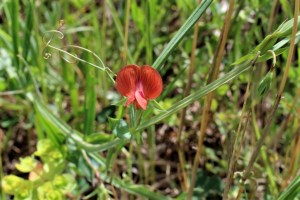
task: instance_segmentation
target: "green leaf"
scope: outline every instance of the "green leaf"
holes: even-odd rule
[[[198,171],[196,185],[194,191],[193,198],[197,197],[197,199],[201,197],[203,198],[212,199],[216,198],[220,195],[222,194],[222,190],[223,186],[222,181],[219,177],[214,175],[210,176],[206,174],[201,170]]]
[[[279,26],[275,32],[277,32],[280,36],[281,37],[285,37],[291,35],[294,21],[293,17],[292,19],[289,20],[283,23]],[[299,31],[300,27],[300,16],[298,16],[298,24],[297,28]]]
[[[32,196],[32,182],[23,179],[17,176],[13,175],[7,175],[9,176],[5,176],[2,181],[2,187],[3,191],[5,194],[14,195],[15,199],[30,200]]]
[[[63,162],[64,156],[65,158],[64,152],[62,152],[63,148],[62,146],[59,148],[58,148],[48,139],[41,139],[43,140],[39,140],[37,146],[37,150],[35,153],[35,155],[40,157],[43,161],[49,163],[53,163],[57,164]]]
[[[112,140],[108,142],[101,144],[91,144],[83,140],[82,136],[83,134],[78,131],[73,129],[69,126],[63,121],[55,116],[54,114],[50,112],[48,108],[36,98],[33,97],[33,94],[27,94],[27,95],[29,99],[35,99],[34,103],[36,111],[38,111],[42,117],[44,119],[45,119],[44,123],[47,123],[54,127],[67,138],[69,138],[73,140],[78,146],[78,147],[83,149],[87,151],[103,151],[113,147],[118,144],[122,142],[122,140],[118,138]]]
[[[297,196],[299,199],[300,195],[299,196],[300,192],[300,175],[298,175],[289,185],[280,195],[278,199],[278,200],[282,200],[295,199]]]
[[[64,174],[62,175],[56,176],[53,181],[53,184],[54,188],[59,190],[63,192],[64,194],[72,192],[76,187],[76,182],[73,175],[69,174]]]
[[[17,71],[19,70],[19,60],[18,58],[19,50],[18,46],[19,48],[19,19],[18,21],[19,13],[19,1],[11,1],[9,5],[10,5],[11,13],[11,21],[10,19],[11,27],[11,32],[13,45],[14,59],[14,63],[16,66],[18,70]]]
[[[23,39],[23,47],[22,45],[23,50],[22,55],[25,60],[27,59],[27,57],[30,47],[30,40],[31,32],[33,28],[34,20],[33,13],[34,8],[33,4],[33,0],[28,0],[30,1],[26,1],[26,6],[25,4],[26,11],[26,15],[25,13],[26,18],[25,27],[24,25],[24,30],[23,32],[25,33]]]
[[[265,97],[268,93],[271,86],[271,85],[273,78],[273,72],[268,72],[265,77],[261,80],[258,87],[256,91],[256,97],[257,99],[261,99]]]
[[[5,176],[2,181],[2,188],[4,192],[5,193],[10,195],[14,195],[20,187],[22,187],[26,182],[27,181],[17,176],[13,175],[7,175],[9,176]]]
[[[112,133],[116,135],[118,137],[122,139],[130,139],[131,137],[131,135],[127,124],[125,120],[121,119],[112,118],[108,118],[110,127],[112,131]]]
[[[90,133],[94,132],[94,124],[96,112],[96,91],[95,89],[96,79],[94,75],[95,74],[95,70],[94,68],[88,69],[90,68],[86,68],[86,86],[85,90],[84,109],[84,133],[87,135],[92,134]]]
[[[39,199],[48,200],[64,200],[65,198],[64,194],[59,190],[55,189],[54,188],[52,182],[46,182],[37,189]]]
[[[285,38],[281,40],[274,45],[272,50],[275,51],[283,47],[284,47],[288,46],[289,40],[290,42],[290,37],[286,37],[288,38]],[[297,44],[299,42],[300,36],[300,32],[297,32],[295,40],[295,44]]]
[[[20,162],[15,165],[18,170],[24,173],[27,173],[32,171],[36,166],[37,162],[34,158],[33,156],[26,156],[28,157],[20,158]]]

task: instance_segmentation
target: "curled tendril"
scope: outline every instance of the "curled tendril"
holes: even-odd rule
[[[64,34],[61,32],[57,30],[50,30],[45,32],[42,38],[42,40],[45,45],[45,46],[42,52],[44,59],[49,59],[52,55],[51,53],[47,51],[48,48],[53,39],[53,38],[57,38],[61,40],[64,38]],[[50,34],[51,34],[49,39],[47,39],[47,35]]]
[[[46,47],[45,49],[44,47],[43,54],[44,59],[48,59],[53,55],[49,52],[44,52],[46,51]]]
[[[51,57],[52,55],[51,53],[47,51],[48,48],[56,50],[59,54],[62,59],[69,63],[73,64],[79,62],[79,61],[90,65],[105,72],[114,83],[114,76],[116,76],[117,75],[113,72],[112,72],[110,68],[106,67],[105,65],[99,56],[92,51],[83,47],[75,45],[66,45],[61,48],[51,45],[52,40],[55,38],[62,39],[64,38],[64,34],[58,30],[52,30],[45,32],[45,33],[43,37],[43,41],[45,45],[43,52],[44,58],[47,59]],[[100,65],[95,64],[82,59],[78,56],[76,54],[70,53],[71,49],[84,51],[90,54],[99,62],[100,62]],[[49,39],[46,39],[46,34],[48,34],[50,33],[52,34]]]
[[[43,38],[43,42],[47,45],[50,44],[55,37],[61,40],[64,38],[64,34],[61,32],[57,30],[48,30],[50,31],[46,31],[44,34],[42,40]],[[51,34],[50,38],[48,41],[46,38],[47,34]]]

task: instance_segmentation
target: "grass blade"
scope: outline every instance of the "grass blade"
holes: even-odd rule
[[[19,1],[11,1],[9,5],[11,6],[11,30],[13,46],[14,57],[14,61],[17,68],[18,70],[19,68],[19,61],[18,57],[19,51],[18,47],[19,45],[19,38],[18,34],[19,30],[19,22],[18,18],[19,14]]]
[[[300,175],[296,177],[290,184],[283,193],[282,192],[278,199],[279,200],[295,199],[298,195],[299,198],[300,190]]]
[[[214,0],[204,0],[194,11],[187,20],[181,27],[176,34],[164,49],[162,53],[160,55],[155,61],[152,66],[160,71],[162,69],[162,65],[164,62],[168,57],[175,47],[176,47],[186,34],[194,25],[206,10],[212,2]]]
[[[29,47],[30,42],[31,32],[33,28],[34,19],[33,14],[33,1],[31,0],[27,2],[26,9],[26,20],[24,28],[24,33],[25,33],[24,37],[22,51],[23,49],[22,55],[25,60],[26,60],[30,48]]]
[[[91,144],[83,140],[84,139],[80,136],[84,135],[78,131],[73,129],[69,126],[63,121],[58,118],[52,113],[49,110],[43,103],[38,100],[35,100],[34,103],[36,111],[40,113],[40,115],[44,118],[46,122],[51,124],[55,128],[60,130],[60,134],[61,132],[66,138],[70,138],[71,139],[77,144],[79,148],[81,148],[89,152],[90,151],[103,151],[113,147],[118,144],[119,144],[123,141],[122,140],[117,138],[105,143],[99,144]],[[32,96],[32,93],[27,95]],[[28,97],[31,98],[33,97]]]
[[[87,135],[93,133],[94,121],[96,113],[96,92],[95,88],[96,80],[94,75],[95,73],[95,69],[93,68],[86,68],[86,85],[85,94],[84,113],[84,133]]]
[[[115,24],[117,31],[121,39],[123,44],[125,43],[125,38],[123,34],[124,31],[122,30],[123,28],[121,27],[123,27],[121,22],[119,18],[116,10],[111,0],[107,0],[106,3],[106,4],[110,10],[112,15],[113,20]],[[134,61],[132,55],[128,49],[127,50],[127,55],[130,63],[134,63]]]

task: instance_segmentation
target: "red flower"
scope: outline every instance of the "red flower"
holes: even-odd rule
[[[128,99],[124,106],[127,106],[133,103],[137,109],[141,108],[145,110],[149,99],[155,99],[161,94],[162,90],[162,79],[159,73],[155,69],[150,66],[145,65],[141,67],[134,65],[128,65],[121,69],[118,73],[116,79],[116,88],[118,92],[122,95],[127,97]]]

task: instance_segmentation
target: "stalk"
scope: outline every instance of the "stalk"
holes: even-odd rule
[[[202,115],[200,134],[198,137],[198,146],[193,166],[190,187],[188,193],[188,199],[190,200],[192,197],[193,191],[195,184],[197,175],[197,171],[200,159],[200,156],[202,152],[204,138],[209,119],[209,114],[213,97],[213,93],[211,93],[205,98],[204,109]],[[208,84],[217,79],[218,78],[219,70],[223,55],[227,38],[228,33],[230,26],[231,17],[233,12],[234,4],[234,0],[230,0],[229,8],[225,19],[224,25],[222,29],[222,33],[219,40],[216,52],[215,53],[211,68],[210,74],[208,80]]]
[[[183,191],[186,191],[188,186],[187,175],[185,168],[185,163],[186,163],[184,155],[184,151],[182,145],[183,140],[182,135],[182,131],[186,112],[186,108],[183,108],[180,114],[180,123],[178,131],[178,135],[177,148],[180,165],[180,169],[182,177],[182,183]],[[188,96],[190,93],[192,82],[193,75],[195,70],[195,53],[197,45],[198,38],[199,26],[197,22],[194,27],[193,40],[192,49],[190,57],[190,64],[188,78],[187,84],[185,90],[184,97]],[[199,2],[199,4],[201,4],[201,0]]]
[[[126,8],[125,25],[124,42],[124,47],[122,55],[123,59],[123,64],[126,65],[127,63],[127,57],[128,41],[128,36],[129,26],[129,22],[130,6],[130,0],[127,0],[126,3]]]

